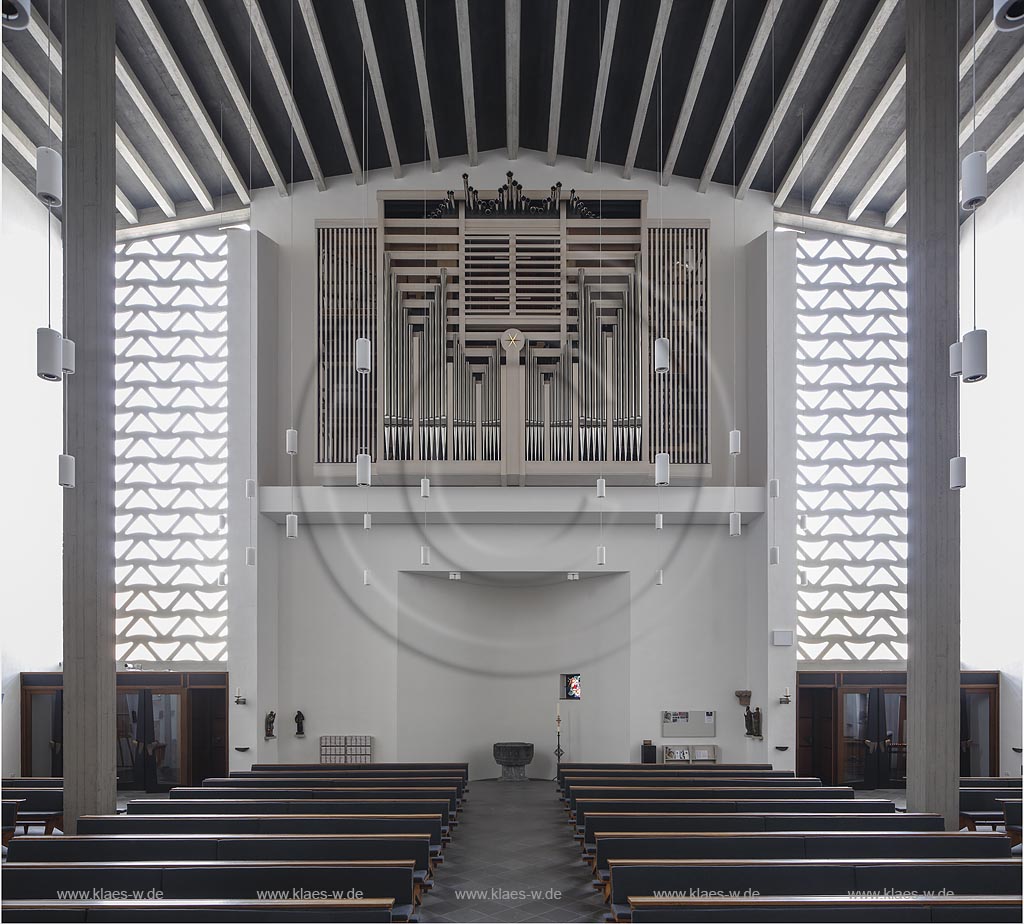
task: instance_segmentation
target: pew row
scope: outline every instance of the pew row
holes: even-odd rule
[[[305,900],[276,901],[236,899],[195,899],[184,901],[153,899],[75,901],[5,900],[2,904],[2,917],[5,922],[40,922],[46,924],[57,922],[167,922],[267,922],[313,921],[334,924],[392,922],[391,899]]]
[[[1021,862],[1016,859],[930,859],[830,859],[826,860],[770,859],[753,862],[749,859],[685,860],[611,860],[608,899],[612,918],[618,922],[629,922],[631,915],[628,896],[665,894],[682,895],[722,894],[729,895],[836,895],[890,891],[938,894],[944,889],[958,895],[982,894],[1017,895],[1021,888]]]
[[[448,802],[450,815],[454,818],[459,810],[457,791],[453,788],[384,788],[374,789],[328,788],[306,789],[232,787],[228,788],[200,787],[176,787],[170,791],[170,801],[183,800],[271,800],[275,799],[302,800],[386,799],[391,800],[444,800]]]
[[[794,896],[784,897],[760,896],[737,898],[726,896],[675,899],[646,896],[630,896],[634,924],[655,924],[659,922],[724,921],[749,922],[922,922],[1019,922],[1021,918],[1020,894],[1013,896],[951,896],[933,897],[899,896],[865,897],[840,895],[826,896]]]
[[[18,812],[18,825],[24,825],[26,830],[30,824],[40,824],[44,826],[44,830],[47,835],[52,834],[55,829],[61,829],[63,824],[63,789],[51,786],[37,787],[5,787],[2,792],[2,799],[8,801],[20,801]]]
[[[990,827],[1003,824],[1004,820],[1000,800],[1021,798],[1021,791],[1012,787],[974,787],[970,788],[961,788],[959,794],[959,825],[973,831],[980,825]]]
[[[354,777],[235,777],[205,778],[201,786],[215,788],[252,788],[259,789],[308,788],[314,785],[317,789],[330,788],[369,788],[373,789],[390,788],[454,788],[460,800],[464,799],[465,781],[459,776],[410,777],[402,776],[376,777]]]
[[[414,880],[414,861],[389,860],[298,862],[233,860],[229,861],[181,861],[176,863],[145,861],[58,863],[17,863],[4,865],[2,877],[4,899],[37,899],[54,900],[66,894],[119,893],[176,900],[195,899],[248,899],[267,898],[269,892],[280,898],[314,894],[337,898],[357,897],[391,900],[393,921],[409,921],[421,898]]]
[[[600,799],[674,799],[728,800],[733,801],[751,799],[794,800],[854,800],[853,788],[844,786],[827,787],[823,786],[764,789],[756,787],[616,787],[612,786],[580,787],[571,786],[566,802],[569,812],[575,811],[577,801]]]
[[[620,770],[644,772],[658,772],[667,769],[688,769],[684,767],[677,768],[673,767],[669,768],[664,764],[621,763],[591,762],[565,762],[559,764],[555,779],[560,782],[564,773],[580,770],[586,771],[597,770]],[[690,765],[691,769],[701,772],[734,771],[773,771],[773,766],[769,763],[719,763],[721,764]],[[776,772],[792,774],[792,771],[775,771]]]

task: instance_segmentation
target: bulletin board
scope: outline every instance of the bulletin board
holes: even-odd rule
[[[692,710],[672,711],[666,710],[661,713],[662,719],[662,737],[714,737],[716,733],[716,711]]]

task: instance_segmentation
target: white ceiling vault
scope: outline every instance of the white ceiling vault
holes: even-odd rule
[[[273,187],[286,196],[292,179],[325,188],[331,177],[350,176],[360,183],[367,170],[387,169],[400,179],[404,165],[456,157],[473,164],[481,150],[505,149],[513,160],[523,148],[544,151],[550,164],[562,157],[619,165],[627,178],[637,169],[659,172],[665,182],[688,176],[705,192],[713,182],[773,193],[780,210],[900,230],[905,210],[905,94],[903,0],[503,0],[117,0],[117,209],[120,228],[175,218],[193,221],[212,211],[246,206],[252,189]],[[961,146],[988,148],[991,186],[1000,184],[1024,159],[1024,32],[995,32],[988,4],[963,2],[960,26]],[[3,160],[25,184],[34,183],[34,148],[41,144],[60,145],[62,0],[36,0],[29,30],[3,33]],[[976,132],[969,113],[974,86],[980,99]]]

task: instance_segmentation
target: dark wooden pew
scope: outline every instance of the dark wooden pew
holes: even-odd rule
[[[302,789],[314,786],[318,789],[337,788],[379,789],[384,788],[452,788],[456,790],[460,801],[464,793],[464,780],[457,776],[411,777],[394,776],[390,777],[243,777],[208,778],[203,780],[202,786],[212,788],[246,788],[265,789],[298,788]]]
[[[1003,812],[999,803],[999,799],[1013,799],[1021,797],[1021,790],[1008,787],[994,788],[972,787],[974,788],[961,788],[959,795],[959,804],[960,826],[973,831],[979,825],[993,827],[1003,823]]]
[[[766,895],[835,895],[889,891],[934,894],[946,889],[957,895],[983,894],[1016,895],[1021,889],[1021,863],[1015,859],[930,859],[838,859],[834,860],[768,859],[755,862],[745,859],[651,861],[641,860],[611,860],[608,896],[611,914],[618,923],[630,921],[629,896],[663,894],[683,895],[716,893],[742,895],[751,891]]]
[[[654,814],[592,813],[587,815],[581,839],[585,849],[593,847],[596,832],[606,833],[642,831],[747,831],[751,832],[794,831],[939,831],[944,830],[944,818],[939,814],[890,812],[874,814],[862,813],[834,814],[794,813],[758,814],[754,815],[714,813],[692,814],[672,813]]]
[[[720,897],[669,899],[646,896],[629,896],[634,924],[654,924],[658,922],[725,921],[752,922],[773,921],[796,922],[918,922],[922,921],[965,922],[1021,921],[1020,896],[1011,896],[875,897],[869,898],[835,895],[831,896],[791,896],[785,897],[761,896],[741,898]]]
[[[210,860],[414,860],[416,881],[425,889],[430,887],[432,865],[428,835],[265,835],[261,834],[179,835],[125,835],[81,835],[61,837],[20,837],[13,840],[8,849],[7,863],[51,863]]]
[[[309,789],[226,787],[176,787],[170,791],[170,800],[282,800],[309,800],[322,801],[351,799],[355,800],[382,799],[401,801],[447,800],[450,808],[450,815],[455,816],[459,809],[457,790],[453,788],[323,788]]]
[[[2,843],[5,847],[16,832],[19,808],[24,802],[24,800],[18,799],[4,799],[2,802]]]
[[[61,864],[53,863],[24,863],[4,864],[2,878],[4,899],[55,899],[68,892],[86,895],[98,890],[108,894],[119,893],[176,900],[197,899],[255,899],[268,893],[295,898],[308,894],[321,894],[327,897],[387,898],[393,901],[393,920],[407,922],[414,912],[419,896],[414,880],[413,860],[291,862],[235,861],[183,861],[175,863],[142,861]]]
[[[1007,834],[1014,845],[1020,844],[1022,840],[1022,799],[999,799],[998,802],[1004,812],[1004,826]]]
[[[587,815],[594,812],[627,814],[640,813],[664,814],[669,813],[699,814],[704,813],[735,813],[753,815],[787,813],[833,814],[842,813],[895,813],[895,804],[889,800],[866,799],[747,800],[663,799],[590,799],[577,801],[574,823],[577,830],[583,831]]]
[[[3,800],[21,800],[18,812],[18,825],[24,825],[26,830],[30,824],[42,824],[46,834],[52,834],[54,830],[63,827],[63,789],[49,786],[35,788],[31,787],[4,787],[2,793]]]
[[[63,777],[11,777],[2,779],[2,788],[40,788],[63,789]]]
[[[1012,788],[1018,790],[1022,790],[1022,777],[1006,777],[960,777],[960,789],[971,788]]]
[[[854,800],[854,790],[848,786],[786,787],[764,789],[754,786],[714,787],[703,786],[629,787],[603,786],[570,786],[566,799],[569,811],[574,811],[577,801],[581,799],[622,799],[627,800],[636,798],[659,799],[686,798],[712,800],[766,799],[781,800],[817,799]]]
[[[597,880],[607,882],[610,859],[710,859],[721,858],[744,859],[784,859],[974,857],[997,858],[1010,857],[1010,840],[1003,834],[947,832],[787,832],[778,831],[770,833],[725,832],[619,832],[606,835],[596,831],[593,866]]]
[[[821,788],[821,779],[809,777],[748,777],[693,775],[655,774],[624,776],[599,776],[566,774],[559,788],[563,798],[572,787],[604,786],[641,788],[674,787],[712,787],[803,788]]]
[[[4,922],[40,922],[46,924],[57,922],[164,922],[264,922],[316,921],[334,924],[392,922],[391,899],[309,900],[276,901],[237,899],[226,900],[214,899],[171,900],[45,901],[27,899],[3,901],[2,914]]]
[[[660,764],[588,762],[568,762],[560,764],[555,778],[560,781],[565,772],[580,770],[588,771],[593,770],[622,770],[646,772],[655,772],[666,769],[666,764]],[[720,763],[722,764],[690,765],[691,768],[699,772],[732,771],[736,770],[747,771],[757,770],[770,771],[774,769],[772,765],[767,763]],[[791,773],[791,771],[776,771],[783,773]],[[678,770],[674,767],[669,767],[673,771]]]
[[[469,775],[469,764],[462,762],[376,762],[372,763],[321,763],[309,764],[297,763],[263,764],[259,763],[251,765],[251,771],[260,772],[342,770],[352,770],[363,772],[368,770],[377,771],[383,770],[392,771],[423,770],[434,771],[439,770],[447,772],[452,771],[459,773],[468,781]]]

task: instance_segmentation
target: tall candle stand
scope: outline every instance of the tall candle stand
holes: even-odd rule
[[[561,723],[561,719],[560,715],[556,715],[556,748],[553,750],[556,757],[556,779],[558,770],[560,770],[561,759],[565,752],[561,747],[560,742],[560,737],[561,733],[560,729]]]

